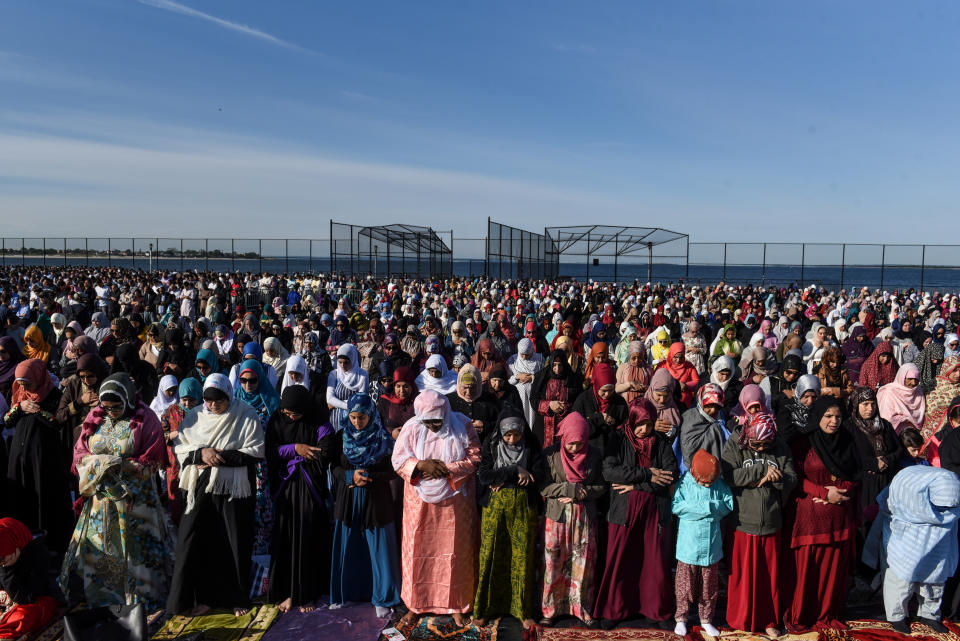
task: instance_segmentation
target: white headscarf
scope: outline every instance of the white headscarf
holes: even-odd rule
[[[263,351],[262,362],[273,367],[275,371],[280,372],[290,355],[289,352],[276,337],[268,337],[263,344]],[[269,352],[272,350],[277,352],[277,356],[271,356]]]
[[[711,366],[710,383],[717,385],[726,393],[727,386],[733,381],[736,380],[739,370],[734,362],[729,356],[724,355],[717,358]],[[726,381],[720,381],[717,375],[721,370],[730,370],[730,375]]]
[[[281,387],[281,395],[286,388],[291,385],[300,385],[309,390],[310,386],[309,369],[304,359],[299,355],[293,355],[287,361],[283,381]],[[289,375],[292,371],[302,374],[302,379],[300,383],[293,382]]]
[[[425,364],[424,369],[416,379],[417,388],[422,392],[425,390],[434,390],[442,394],[448,394],[456,391],[458,373],[448,369],[445,359],[440,354],[434,354],[429,357]],[[441,371],[441,376],[435,379],[428,371],[431,367]]]
[[[357,348],[353,344],[345,343],[338,348],[337,353],[337,366],[334,372],[338,382],[348,389],[354,392],[365,392],[367,388],[368,374],[359,365],[359,357]],[[350,367],[346,371],[339,362],[340,357],[347,357],[350,361]]]
[[[158,417],[162,417],[163,412],[172,405],[178,402],[179,398],[177,393],[173,398],[168,398],[164,392],[168,389],[173,388],[178,391],[179,385],[178,379],[172,375],[164,375],[159,382],[157,393],[149,408],[153,410]]]
[[[179,487],[187,492],[186,514],[195,507],[198,482],[202,472],[198,464],[186,465],[187,456],[195,450],[205,447],[238,451],[258,459],[265,458],[264,435],[256,410],[241,399],[233,397],[233,387],[225,375],[217,373],[208,376],[203,389],[217,388],[231,399],[227,410],[222,414],[215,414],[203,404],[188,411],[181,424],[178,437],[175,442],[174,451],[181,465]],[[211,473],[205,491],[213,494],[228,495],[232,498],[244,498],[252,495],[246,467],[215,466],[210,469]]]

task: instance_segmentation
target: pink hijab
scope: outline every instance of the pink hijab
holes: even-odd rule
[[[923,424],[926,411],[926,402],[921,385],[911,389],[904,384],[907,378],[920,379],[920,369],[913,363],[906,363],[899,368],[894,381],[880,387],[877,393],[878,408],[880,416],[889,421],[898,434],[908,426],[912,426],[919,430]]]
[[[644,396],[653,406],[657,411],[656,417],[676,427],[681,424],[681,417],[673,395],[676,384],[675,380],[666,369],[658,369],[654,374],[647,390]],[[667,398],[664,404],[658,404],[653,394],[654,391],[663,391],[667,392]]]
[[[561,447],[560,446],[561,459],[567,482],[576,483],[584,482],[586,474],[586,459],[589,446],[589,426],[585,418],[579,412],[571,412],[560,422],[559,427]],[[585,446],[576,454],[572,454],[567,451],[566,445],[571,442],[582,442]]]
[[[765,399],[765,395],[761,387],[755,384],[749,384],[744,386],[739,396],[739,403],[732,409],[731,416],[736,417],[740,425],[746,425],[750,416],[748,409],[755,404],[759,404],[762,411],[766,411]]]
[[[763,341],[762,346],[772,351],[776,351],[779,342],[777,336],[772,332],[773,328],[773,324],[771,320],[765,318],[760,325],[760,331]]]

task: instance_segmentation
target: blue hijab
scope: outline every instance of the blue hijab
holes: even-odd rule
[[[261,363],[255,360],[249,359],[241,364],[238,378],[242,376],[244,372],[250,372],[258,376],[258,387],[249,393],[242,384],[236,389],[234,396],[244,401],[256,409],[264,420],[273,414],[279,407],[280,397],[276,390],[267,379]],[[267,411],[264,418],[263,410]]]
[[[382,424],[378,411],[371,397],[365,393],[358,393],[351,396],[348,402],[347,412],[342,413],[341,417],[342,439],[342,451],[348,461],[358,469],[366,469],[387,456],[392,454],[395,441]],[[349,414],[354,412],[366,414],[371,418],[364,430],[357,430],[349,420]]]
[[[202,382],[205,382],[207,378],[210,374],[219,373],[219,361],[216,355],[209,349],[201,349],[197,354],[195,362],[203,361],[209,365],[210,371],[205,375],[201,373],[197,369],[197,374],[199,375]]]
[[[243,354],[243,359],[246,360],[252,358],[258,361],[262,361],[263,351],[259,343],[255,341],[250,341],[244,345]]]
[[[200,382],[196,378],[188,377],[183,380],[179,385],[178,390],[181,402],[185,397],[189,397],[198,402],[202,402],[202,387]]]

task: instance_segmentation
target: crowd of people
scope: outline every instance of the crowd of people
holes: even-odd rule
[[[943,632],[942,619],[960,620],[957,527],[960,505],[960,297],[939,292],[858,290],[831,292],[819,288],[557,281],[366,279],[343,275],[144,272],[118,269],[16,267],[0,269],[0,575],[0,638],[16,637],[43,627],[63,601],[100,605],[142,603],[149,608],[200,615],[215,607],[245,614],[255,597],[307,612],[324,596],[332,607],[368,601],[384,619],[399,607],[407,624],[426,614],[450,615],[459,626],[512,615],[527,628],[573,617],[589,627],[612,627],[627,619],[646,618],[684,635],[695,620],[713,637],[719,624],[772,636],[813,629],[842,628],[847,597],[856,578],[882,588],[886,615],[896,630],[908,630],[913,597],[919,621]],[[253,560],[269,558],[268,581],[251,584]],[[717,614],[722,574],[726,576],[726,613]]]

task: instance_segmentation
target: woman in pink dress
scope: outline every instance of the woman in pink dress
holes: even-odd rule
[[[394,468],[404,482],[401,598],[409,610],[400,623],[404,625],[414,624],[420,614],[451,614],[457,626],[467,625],[473,604],[477,569],[477,507],[475,493],[475,474],[480,461],[480,441],[469,419],[451,410],[448,398],[433,390],[425,390],[414,401],[415,416],[404,425],[395,446],[392,460]]]

